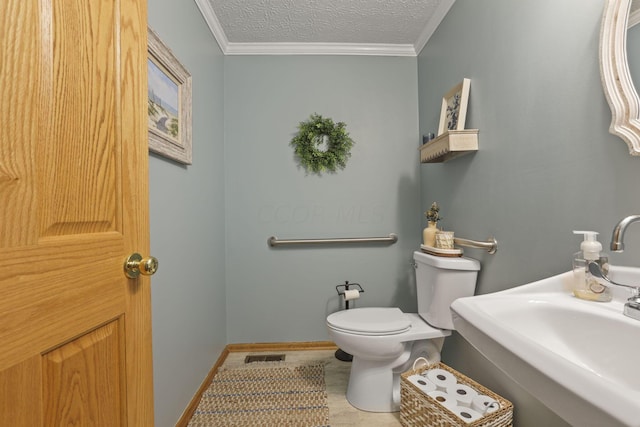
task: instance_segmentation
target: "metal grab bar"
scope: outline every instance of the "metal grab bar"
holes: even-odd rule
[[[498,244],[495,238],[491,237],[486,241],[477,241],[456,237],[454,235],[454,245],[473,248],[485,249],[491,254],[495,254],[497,251],[497,246]]]
[[[366,243],[386,243],[393,244],[397,242],[398,238],[397,234],[392,233],[385,237],[354,238],[333,238],[311,239],[294,239],[280,240],[274,236],[268,237],[268,245],[272,247],[283,245],[290,245],[321,244]]]

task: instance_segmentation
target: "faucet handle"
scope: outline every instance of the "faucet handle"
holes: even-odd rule
[[[588,266],[590,274],[608,284],[620,286],[632,289],[633,294],[627,301],[624,306],[623,313],[624,315],[636,320],[640,320],[640,286],[635,286],[618,283],[611,280],[602,271],[599,265],[595,262],[590,262]]]
[[[608,284],[613,285],[634,289],[637,296],[640,291],[640,287],[635,285],[629,285],[615,282],[610,279],[602,270],[600,266],[597,262],[591,261],[588,266],[589,273],[596,278],[601,280],[599,282],[603,281]]]
[[[633,289],[635,295],[629,298],[625,304],[623,314],[636,320],[640,320],[640,288],[637,287]]]

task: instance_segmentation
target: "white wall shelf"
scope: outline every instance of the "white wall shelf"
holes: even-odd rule
[[[458,157],[478,150],[478,129],[468,129],[464,130],[450,130],[436,137],[436,138],[420,147],[420,159],[421,163],[439,163],[448,161]]]

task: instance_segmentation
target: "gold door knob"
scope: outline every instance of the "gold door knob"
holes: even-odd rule
[[[144,258],[138,253],[134,253],[128,257],[124,264],[125,275],[129,278],[136,279],[140,274],[148,276],[153,275],[157,271],[158,267],[158,260],[154,257],[151,256]]]

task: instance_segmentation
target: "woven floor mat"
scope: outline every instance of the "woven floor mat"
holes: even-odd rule
[[[283,362],[257,362],[240,367],[221,370],[216,373],[211,384],[204,394],[189,424],[192,427],[227,426],[287,426],[316,427],[329,425],[329,411],[324,376],[324,362],[295,365]]]

